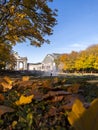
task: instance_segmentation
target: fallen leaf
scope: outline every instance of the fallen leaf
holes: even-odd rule
[[[68,119],[71,125],[77,130],[98,130],[98,98],[96,99],[94,99],[91,103],[90,107],[87,109],[84,108],[83,104],[80,100],[76,100],[74,104],[73,105],[72,110],[68,115]]]
[[[55,102],[57,102],[62,101],[64,96],[56,96],[50,101]]]
[[[23,76],[22,79],[22,81],[29,81],[30,77],[28,76]]]
[[[4,101],[5,98],[4,97],[1,93],[0,95],[0,101]]]
[[[5,113],[10,112],[14,112],[14,109],[3,105],[0,105],[0,116],[4,114]]]
[[[57,108],[52,106],[49,111],[49,113],[48,111],[45,115],[45,118],[52,117],[50,116],[55,116],[57,113]]]
[[[34,96],[35,95],[25,96],[22,95],[19,100],[14,103],[17,105],[23,105],[31,103]]]
[[[68,114],[68,119],[71,125],[77,130],[85,130],[83,125],[80,119],[81,115],[84,113],[85,109],[83,106],[82,102],[80,100],[76,99],[72,107],[72,111]],[[79,120],[79,121],[78,122],[78,120]],[[87,128],[87,130],[88,130],[88,129]]]
[[[13,121],[12,124],[12,128],[15,129],[15,125],[16,126],[18,122],[17,121]]]
[[[68,87],[67,91],[70,92],[74,93],[78,93],[80,85],[81,84],[73,84],[72,86]]]
[[[5,82],[2,82],[1,85],[3,88],[3,90],[4,92],[10,89],[12,89],[12,84],[9,84]]]
[[[8,84],[12,85],[13,81],[10,77],[6,76],[4,78],[4,82],[5,80]]]

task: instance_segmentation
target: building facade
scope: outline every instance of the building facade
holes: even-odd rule
[[[41,63],[27,63],[27,57],[22,57],[18,56],[17,52],[15,55],[15,56],[17,60],[17,64],[16,65],[15,70],[21,70],[36,71],[42,71],[47,73],[48,74],[52,74],[50,73],[55,74],[56,74],[58,70],[57,71],[57,67],[55,61],[58,57],[59,56],[61,55],[59,54],[54,54],[56,53],[51,54],[47,54]]]
[[[27,67],[28,65],[27,69],[28,67],[28,70],[32,71],[33,70],[37,71],[41,71],[45,72],[45,75],[51,75],[49,74],[56,75],[58,70],[56,65],[55,61],[58,57],[60,54],[58,54],[52,53],[54,54],[50,54],[46,55],[46,56],[41,63],[34,63],[36,64],[32,63],[28,63]]]
[[[27,57],[20,57],[16,51],[14,54],[14,55],[16,59],[16,63],[15,70],[27,70]]]

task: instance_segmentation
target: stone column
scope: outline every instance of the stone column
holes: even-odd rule
[[[17,61],[17,70],[19,70],[19,61]]]
[[[24,70],[27,70],[27,59],[25,59],[24,62]]]

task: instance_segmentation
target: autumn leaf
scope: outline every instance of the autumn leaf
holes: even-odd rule
[[[22,81],[29,81],[30,77],[28,76],[23,76],[22,79]]]
[[[84,124],[86,126],[84,130],[98,130],[98,98],[97,98],[95,99],[91,102],[91,103],[90,107],[87,109],[83,115],[84,119],[85,119]]]
[[[74,84],[66,89],[68,90],[66,91],[74,93],[78,93],[80,85],[81,84],[74,83],[76,84]]]
[[[15,129],[15,125],[16,126],[18,122],[17,121],[13,121],[12,124],[12,128]]]
[[[68,119],[70,123],[75,129],[76,130],[98,130],[98,98],[93,101],[92,102],[89,108],[87,109],[84,108],[83,103],[79,100],[77,99],[73,105],[72,110],[68,115]]]
[[[34,96],[35,95],[25,96],[21,95],[20,99],[14,103],[18,106],[21,105],[23,105],[31,103]]]
[[[2,82],[1,85],[3,88],[4,93],[5,92],[9,90],[10,89],[12,89],[12,85],[5,82]]]
[[[4,101],[5,98],[4,97],[1,93],[0,95],[0,101]]]
[[[12,84],[13,82],[11,78],[7,76],[5,76],[4,79],[8,84]]]
[[[2,85],[3,89],[4,92],[10,90],[8,89],[12,89],[12,85],[13,81],[10,77],[6,76],[2,79],[5,80],[1,82],[1,87]]]
[[[85,108],[83,106],[82,102],[80,100],[76,99],[74,105],[73,103],[72,111],[69,113],[68,118],[69,121],[72,126],[76,128],[76,130],[84,130],[81,122],[82,121],[78,122],[76,121],[79,120],[79,119],[85,110]]]
[[[2,105],[0,105],[0,116],[4,114],[5,113],[10,112],[14,112],[14,109],[13,108]]]

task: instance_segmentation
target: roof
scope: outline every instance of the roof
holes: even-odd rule
[[[54,57],[54,59],[58,58],[61,54],[57,53],[54,53],[50,55]]]
[[[47,63],[53,61],[59,57],[57,56],[61,56],[59,55],[61,54],[55,53],[51,54],[47,54],[43,60],[42,63]]]
[[[40,63],[28,63],[28,65],[39,65],[43,63],[38,62]]]

